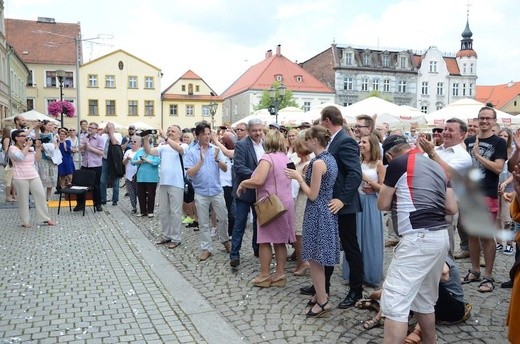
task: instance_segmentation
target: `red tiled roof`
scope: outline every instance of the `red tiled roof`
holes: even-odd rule
[[[477,53],[472,49],[468,49],[470,50],[461,50],[457,52],[456,57],[477,57]]]
[[[322,83],[308,72],[303,69],[297,64],[289,60],[281,54],[273,54],[257,64],[251,67],[230,86],[223,93],[221,97],[225,99],[248,90],[264,90],[269,89],[276,80],[276,75],[281,75],[283,78],[283,83],[287,89],[293,92],[311,92],[334,93],[334,91]],[[301,76],[301,81],[297,81],[297,76]]]
[[[222,98],[218,96],[204,95],[197,95],[177,94],[163,94],[163,100],[175,100],[184,101],[188,100],[199,101],[220,101],[223,99]]]
[[[11,19],[5,19],[6,36],[7,42],[14,48],[17,53],[25,63],[46,64],[61,64],[76,65],[76,55],[75,38],[80,37],[81,29],[79,23],[47,23],[27,20]]]
[[[452,57],[443,57],[444,60],[446,64],[448,72],[451,75],[460,75],[460,70],[457,63],[456,59]],[[412,65],[417,68],[420,68],[422,61],[425,57],[422,55],[412,55]]]
[[[200,77],[195,73],[191,70],[189,70],[178,79],[193,79],[199,80],[203,79]]]
[[[492,103],[495,108],[502,108],[510,102],[516,97],[520,94],[520,82],[510,83],[497,85],[479,86],[476,87],[476,100],[477,100],[483,103]]]

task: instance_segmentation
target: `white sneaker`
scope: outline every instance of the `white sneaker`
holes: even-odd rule
[[[504,254],[507,255],[512,255],[514,254],[514,250],[512,246],[510,245],[506,245],[506,246],[503,251]]]
[[[153,218],[154,217],[154,213],[150,213],[147,215],[149,218]]]
[[[213,237],[217,235],[217,229],[216,227],[212,227],[210,231],[211,236]]]

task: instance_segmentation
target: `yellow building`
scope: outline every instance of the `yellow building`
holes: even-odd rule
[[[221,99],[204,80],[192,71],[189,70],[162,92],[162,102],[164,121],[165,127],[174,124],[178,125],[182,128],[190,128],[194,127],[196,123],[204,120],[212,124],[212,128],[222,124],[222,103]],[[212,116],[210,108],[212,103],[217,105],[216,111]]]
[[[80,68],[80,119],[85,119],[90,122],[104,123],[109,121],[114,122],[124,128],[135,122],[143,122],[155,128],[161,128],[161,109],[160,102],[161,98],[160,85],[162,73],[160,69],[141,59],[123,50],[117,50],[84,64]]]

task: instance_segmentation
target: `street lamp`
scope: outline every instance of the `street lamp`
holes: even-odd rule
[[[66,75],[66,71],[61,69],[57,70],[56,69],[56,73],[59,84],[60,93],[60,97],[61,111],[60,110],[61,118],[60,120],[62,129],[64,127],[63,118],[63,81]]]
[[[286,92],[286,88],[283,83],[277,87],[271,86],[269,90],[268,89],[270,100],[271,98],[271,105],[268,109],[269,113],[276,116],[275,118],[275,122],[278,123],[278,111]]]
[[[218,107],[218,103],[217,103],[213,101],[209,104],[209,109],[211,116],[211,126],[213,130],[214,128],[214,117],[216,113]]]

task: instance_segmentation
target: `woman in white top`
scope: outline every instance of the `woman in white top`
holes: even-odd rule
[[[137,214],[137,181],[136,177],[138,168],[138,166],[130,163],[136,152],[141,148],[141,144],[142,140],[140,136],[135,135],[130,138],[132,148],[127,150],[124,154],[122,163],[125,167],[125,182],[126,186],[129,196],[132,208],[132,214]]]

